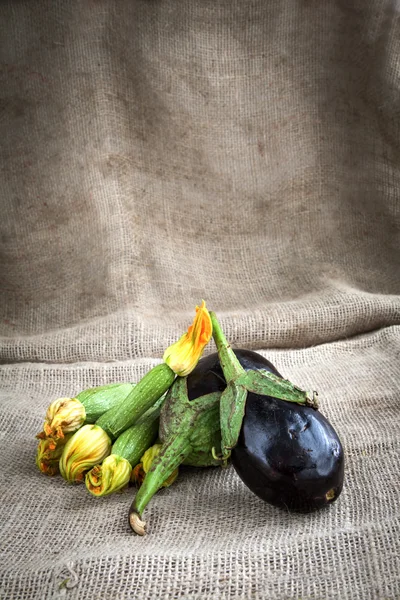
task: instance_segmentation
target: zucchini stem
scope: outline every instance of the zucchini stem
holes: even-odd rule
[[[110,437],[114,440],[124,431],[137,422],[137,421],[169,388],[172,384],[175,378],[175,373],[166,363],[162,363],[149,371],[136,385],[128,396],[117,405],[102,415],[95,423],[103,428]]]

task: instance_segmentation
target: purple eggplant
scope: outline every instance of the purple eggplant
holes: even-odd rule
[[[192,400],[212,392],[223,391],[226,386],[226,381],[219,360],[218,353],[214,353],[206,357],[202,358],[187,379],[188,399]],[[264,370],[273,373],[278,376],[282,377],[272,363],[256,352],[244,349],[235,349],[234,352],[244,370]]]
[[[342,491],[344,475],[344,453],[339,437],[327,419],[315,408],[249,392],[247,398],[244,416],[238,442],[231,452],[232,463],[239,476],[251,491],[270,504],[287,509],[307,512],[312,511],[335,501]],[[216,353],[199,361],[197,366],[187,379],[188,395],[191,400],[211,392],[225,390],[226,382]],[[246,350],[233,350],[244,370],[266,370],[281,377],[273,365],[259,354]]]

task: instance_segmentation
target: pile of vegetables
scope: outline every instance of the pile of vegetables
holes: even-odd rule
[[[141,518],[147,505],[158,490],[175,482],[180,464],[200,467],[233,465],[240,478],[255,494],[270,504],[292,510],[308,512],[330,504],[338,498],[343,487],[344,469],[343,448],[335,430],[318,409],[316,392],[308,393],[284,379],[271,363],[257,353],[247,350],[233,350],[227,342],[215,314],[209,313],[204,302],[196,310],[194,322],[180,339],[165,351],[162,363],[151,370],[137,383],[116,383],[83,391],[75,398],[61,398],[52,403],[47,411],[42,433],[38,433],[39,443],[36,459],[37,467],[47,475],[59,474],[70,483],[84,482],[88,491],[95,496],[103,496],[122,490],[132,483],[139,487],[129,510],[129,525],[140,536],[146,533],[146,522]],[[213,335],[218,352],[200,360],[202,352]]]

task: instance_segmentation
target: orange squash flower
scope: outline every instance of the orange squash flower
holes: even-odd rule
[[[176,342],[167,348],[163,356],[164,361],[178,376],[187,376],[196,366],[203,352],[204,348],[212,337],[212,325],[209,313],[203,300],[201,306],[196,306],[196,315],[192,324],[184,335]]]
[[[59,467],[62,477],[70,483],[83,481],[85,473],[97,464],[102,462],[110,453],[111,447],[111,440],[104,430],[98,425],[88,424],[83,426],[75,432],[65,445],[59,463]]]

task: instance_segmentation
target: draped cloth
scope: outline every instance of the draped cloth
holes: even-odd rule
[[[223,598],[328,599],[400,598],[399,400],[400,396],[400,49],[399,2],[381,1],[180,0],[16,1],[0,4],[0,427],[1,435],[0,598],[36,599]],[[183,334],[202,298],[217,315],[232,346],[256,350],[272,361],[283,375],[305,389],[318,390],[321,412],[330,419],[342,440],[346,458],[345,485],[340,499],[328,509],[309,515],[284,512],[261,501],[244,486],[232,468],[182,469],[175,485],[158,493],[145,511],[150,533],[143,538],[132,535],[126,520],[134,489],[101,499],[91,497],[83,486],[69,486],[59,477],[47,478],[35,467],[36,433],[41,429],[47,405],[57,397],[72,396],[89,387],[117,381],[136,381],[161,360],[164,349]]]

